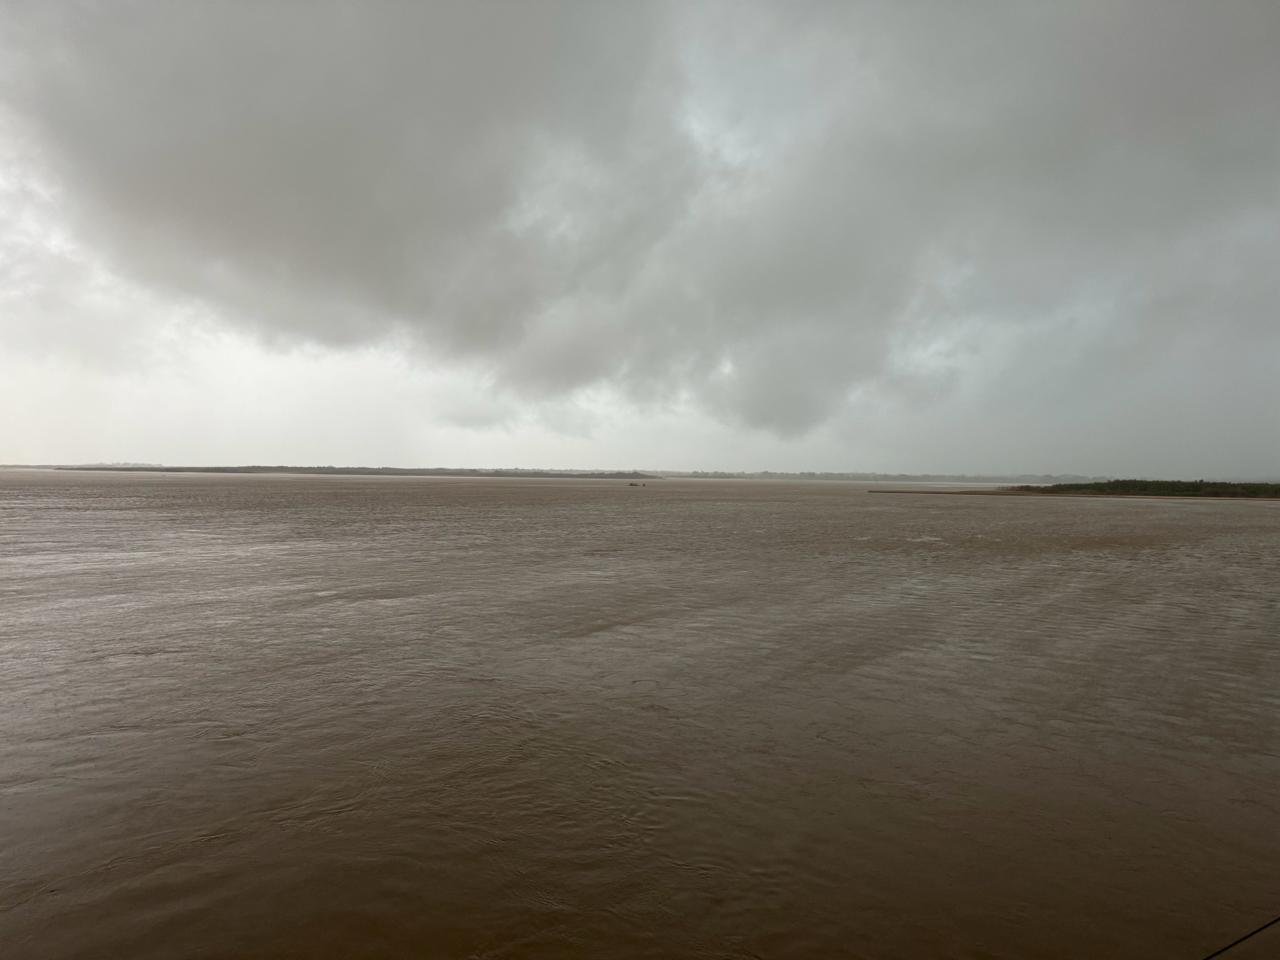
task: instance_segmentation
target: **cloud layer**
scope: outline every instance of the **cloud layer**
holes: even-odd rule
[[[1240,453],[1276,443],[1280,372],[1258,357],[1280,357],[1280,7],[1272,3],[815,4],[499,3],[23,4],[5,12],[2,88],[15,144],[8,188],[33,171],[55,198],[41,207],[103,271],[150,303],[127,314],[193,311],[285,350],[304,342],[340,350],[392,344],[424,365],[451,367],[533,405],[604,391],[639,409],[680,403],[742,431],[798,438],[821,428],[845,437],[912,427],[934,443],[962,434],[996,456],[1006,444],[1038,450],[1045,429],[1094,452],[1125,449],[1137,435],[1156,446],[1149,463],[1181,463],[1167,447],[1234,436],[1233,469],[1268,470],[1276,455]],[[112,353],[101,325],[121,324],[121,302],[58,274],[54,239],[0,232],[10,265],[38,250],[41,268],[4,283],[36,326],[80,351]]]

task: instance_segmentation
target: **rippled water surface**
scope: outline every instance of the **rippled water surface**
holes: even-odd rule
[[[1280,910],[1280,503],[876,495],[857,485],[698,481],[651,482],[158,475],[0,471],[0,954],[7,958],[640,958],[1189,958],[1195,960]],[[1280,928],[1231,956],[1280,956]]]

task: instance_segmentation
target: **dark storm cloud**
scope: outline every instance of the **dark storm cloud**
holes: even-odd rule
[[[1076,390],[1124,401],[1124,381],[1213,391],[1230,380],[1231,356],[1276,349],[1280,272],[1280,5],[1272,3],[935,3],[733,5],[560,3],[187,3],[14,5],[6,18],[5,96],[58,181],[78,230],[122,273],[157,291],[212,302],[224,318],[276,338],[355,344],[395,334],[478,365],[502,385],[537,398],[602,383],[638,399],[689,396],[721,417],[791,435],[844,411],[851,392],[869,384],[931,397],[961,374],[998,384],[1010,369],[1044,371],[1022,403],[1056,405]],[[1228,360],[1206,373],[1178,342],[1211,340]],[[993,360],[983,345],[1011,328],[1047,333],[1019,337],[1015,356]]]

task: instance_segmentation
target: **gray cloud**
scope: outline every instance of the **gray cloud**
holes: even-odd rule
[[[1231,371],[1279,348],[1280,123],[1280,6],[1272,3],[1160,3],[601,4],[597,3],[142,3],[25,5],[8,10],[4,97],[64,193],[66,217],[118,273],[161,295],[210,303],[223,319],[275,339],[354,345],[396,335],[473,366],[505,389],[535,400],[607,385],[640,404],[686,397],[724,420],[789,436],[856,415],[867,390],[933,408],[964,392],[975,417],[1007,417],[1003,404],[1059,429],[1088,444],[1082,410],[1102,432],[1117,409],[1173,403],[1189,392],[1210,409],[1277,407],[1280,395],[1270,378],[1250,374],[1244,397]]]

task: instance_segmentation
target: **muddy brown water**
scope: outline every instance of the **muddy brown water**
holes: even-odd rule
[[[167,475],[0,471],[0,954],[7,958],[969,958],[1199,958],[1280,910],[1280,503],[870,495],[857,484],[693,481],[651,482]],[[1280,928],[1230,956],[1280,956]]]

